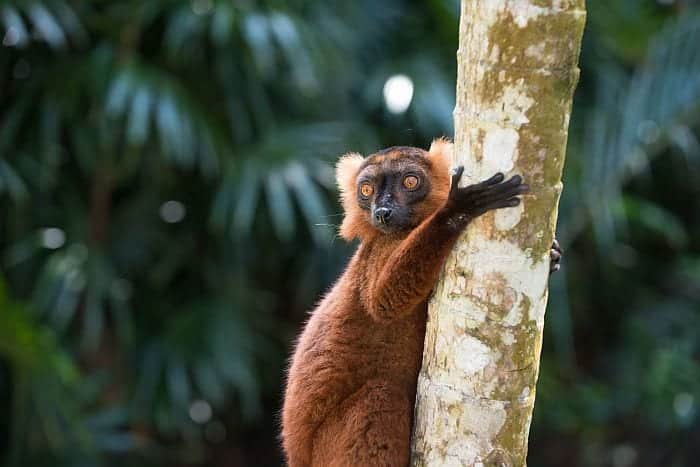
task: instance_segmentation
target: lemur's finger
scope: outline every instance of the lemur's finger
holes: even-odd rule
[[[563,251],[560,246],[558,240],[554,237],[550,252],[550,274],[555,272],[559,270],[561,261],[562,261]]]
[[[453,169],[452,172],[451,185],[450,190],[450,194],[456,194],[459,188],[458,185],[464,170],[464,166],[458,166]]]
[[[464,195],[472,193],[477,193],[485,191],[501,182],[504,178],[503,174],[499,172],[490,178],[479,183],[470,185],[466,187],[459,189],[459,194]]]
[[[464,171],[464,167],[462,166],[458,166],[452,169],[452,182],[459,182]]]
[[[490,188],[487,192],[494,192],[502,188],[502,191],[506,191],[512,187],[522,187],[526,190],[529,188],[528,185],[524,184],[521,175],[515,175],[506,181]]]
[[[518,206],[520,203],[520,199],[513,196],[512,198],[496,200],[488,204],[488,209],[495,209]]]
[[[465,193],[460,191],[459,193],[461,200],[470,202],[476,205],[482,206],[491,203],[500,199],[506,199],[518,196],[526,193],[529,189],[528,185],[524,184],[516,185],[506,183],[491,187],[484,191],[473,193]]]
[[[564,253],[563,249],[558,241],[558,239],[554,238],[553,241],[552,245],[552,249],[557,251],[562,254]]]
[[[478,205],[489,205],[493,203],[501,200],[505,200],[513,198],[520,199],[516,198],[523,194],[524,189],[519,186],[517,187],[511,187],[510,189],[501,191],[496,193],[489,193],[485,194],[474,200],[474,203]]]
[[[502,198],[490,201],[486,203],[480,203],[474,207],[473,212],[473,216],[479,216],[491,210],[510,207],[514,207],[520,204],[520,199],[515,197],[511,197],[506,199]]]
[[[504,174],[500,172],[499,172],[490,178],[486,180],[481,182],[479,185],[491,186],[499,183],[504,180]]]
[[[503,181],[505,177],[503,173],[499,172],[492,177],[473,186],[478,187],[487,187],[492,188],[496,186],[513,186],[518,185],[522,183],[522,177],[519,175],[515,175],[511,177],[511,178],[504,182]]]
[[[515,184],[513,185],[521,184],[523,180],[521,176],[519,175],[514,175],[506,182],[504,183]]]
[[[488,198],[489,199],[500,196],[501,197],[507,198],[528,192],[529,190],[529,185],[520,183],[522,179],[514,180],[515,176],[508,181],[495,186],[490,187],[482,192],[473,194],[476,201]]]

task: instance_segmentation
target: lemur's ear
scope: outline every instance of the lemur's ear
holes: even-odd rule
[[[357,153],[348,153],[340,158],[336,165],[336,180],[340,191],[341,199],[344,201],[349,194],[352,195],[355,191],[355,180],[359,169],[364,159],[363,156]]]
[[[453,143],[448,139],[444,137],[434,139],[428,152],[428,157],[432,160],[441,159],[446,160],[448,165],[450,164],[453,158]]]
[[[444,137],[434,139],[428,152],[428,159],[433,163],[434,173],[439,174],[448,174],[453,160],[453,145],[451,141]]]
[[[350,153],[341,157],[336,166],[336,178],[340,193],[341,202],[345,212],[344,218],[340,228],[340,235],[348,241],[361,236],[366,229],[363,222],[361,213],[356,201],[356,179],[359,170],[364,160],[363,156],[357,153]]]

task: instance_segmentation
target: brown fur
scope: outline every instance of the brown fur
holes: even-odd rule
[[[345,155],[338,163],[337,176],[346,215],[340,230],[345,240],[359,238],[362,242],[341,278],[313,312],[297,344],[289,372],[282,416],[282,443],[290,467],[315,466],[404,466],[408,464],[410,435],[417,376],[421,363],[428,296],[436,281],[444,260],[461,230],[450,226],[440,214],[450,191],[450,174],[451,144],[445,140],[436,140],[428,152],[414,148],[395,148],[377,153],[365,159],[357,154]],[[414,211],[415,228],[396,234],[382,234],[369,223],[369,212],[358,207],[356,177],[363,170],[384,170],[397,164],[420,164],[428,174],[431,190]]]

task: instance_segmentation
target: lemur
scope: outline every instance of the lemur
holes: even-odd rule
[[[354,153],[341,157],[335,169],[345,215],[340,228],[341,237],[349,241],[359,238],[360,244],[341,277],[312,313],[297,343],[289,370],[282,413],[282,442],[289,467],[408,466],[413,412],[418,374],[421,364],[427,313],[427,302],[444,262],[457,238],[470,221],[490,210],[517,206],[528,187],[518,174],[505,181],[501,172],[484,181],[462,188],[458,186],[464,167],[457,167],[450,176],[451,143],[439,138],[427,151],[412,147],[393,147],[379,151],[366,158]],[[560,253],[556,242],[552,250],[552,270],[558,269]]]

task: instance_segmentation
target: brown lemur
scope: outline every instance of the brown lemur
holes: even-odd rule
[[[391,147],[364,158],[358,154],[345,155],[337,164],[337,178],[345,214],[339,233],[347,240],[360,238],[360,245],[341,277],[313,312],[297,343],[288,376],[282,416],[282,441],[289,467],[378,466],[407,466],[413,411],[418,373],[421,365],[427,313],[427,301],[449,252],[461,232],[470,221],[490,210],[517,206],[528,187],[517,174],[504,182],[504,174],[498,173],[485,181],[462,188],[457,186],[464,169],[460,166],[450,175],[451,143],[440,138],[426,151],[412,147]],[[552,251],[552,271],[559,268],[560,252],[555,242]]]

